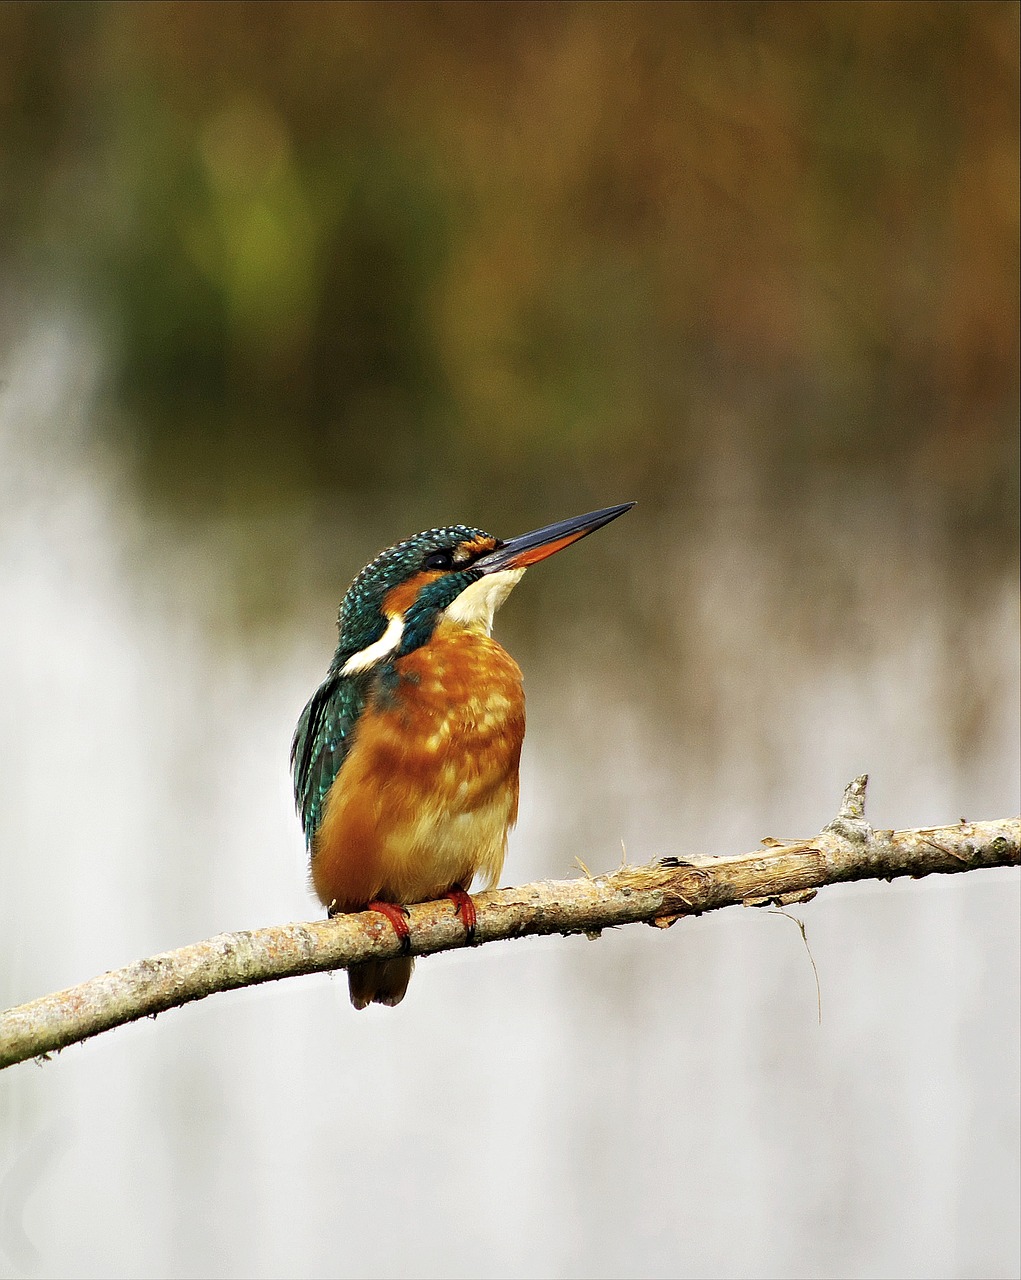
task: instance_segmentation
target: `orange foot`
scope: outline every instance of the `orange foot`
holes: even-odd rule
[[[476,910],[472,899],[466,891],[459,885],[454,885],[445,896],[455,904],[456,914],[460,915],[465,926],[467,945],[473,945],[475,936],[477,920]]]
[[[384,915],[391,923],[401,943],[401,953],[405,955],[410,954],[410,932],[407,918],[409,913],[406,908],[398,904],[383,901],[373,900],[366,905],[365,910],[377,912]]]

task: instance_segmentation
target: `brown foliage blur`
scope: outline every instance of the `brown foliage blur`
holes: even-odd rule
[[[118,353],[110,417],[157,488],[217,497],[228,483],[279,497],[408,490],[426,509],[473,487],[489,493],[487,512],[511,513],[537,481],[556,495],[684,501],[709,457],[747,457],[766,493],[792,493],[813,467],[879,467],[942,497],[963,531],[1014,529],[1018,376],[1018,8],[1015,4],[163,4],[6,6],[0,11],[0,137],[3,171],[0,254],[10,276],[45,271],[56,294],[85,299]]]

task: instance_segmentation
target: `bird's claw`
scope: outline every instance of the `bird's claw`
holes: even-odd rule
[[[411,944],[407,908],[395,903],[373,900],[367,904],[365,910],[378,912],[386,917],[390,922],[401,944],[401,954],[406,955],[410,954]]]
[[[454,885],[446,895],[455,905],[456,914],[460,916],[465,927],[467,945],[474,945],[477,921],[477,916],[474,902],[468,893],[459,885]]]

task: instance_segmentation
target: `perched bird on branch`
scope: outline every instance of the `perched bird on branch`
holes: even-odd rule
[[[405,946],[410,943],[403,905],[450,896],[472,936],[476,912],[467,891],[476,875],[495,885],[504,863],[508,833],[517,815],[519,760],[525,725],[522,675],[515,661],[491,636],[493,615],[528,568],[618,517],[635,504],[627,503],[562,521],[504,542],[476,528],[459,525],[431,529],[387,549],[357,575],[339,607],[339,643],[327,676],[305,707],[296,728],[291,753],[296,800],[309,849],[313,887],[330,914],[371,909],[386,915]],[[350,996],[355,1007],[401,1002],[410,978],[414,959],[407,956],[350,967]]]

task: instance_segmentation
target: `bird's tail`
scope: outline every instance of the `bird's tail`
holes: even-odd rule
[[[350,999],[356,1009],[362,1009],[373,1002],[388,1006],[395,1006],[403,999],[413,970],[414,957],[402,957],[386,960],[373,960],[351,966],[348,971]]]

